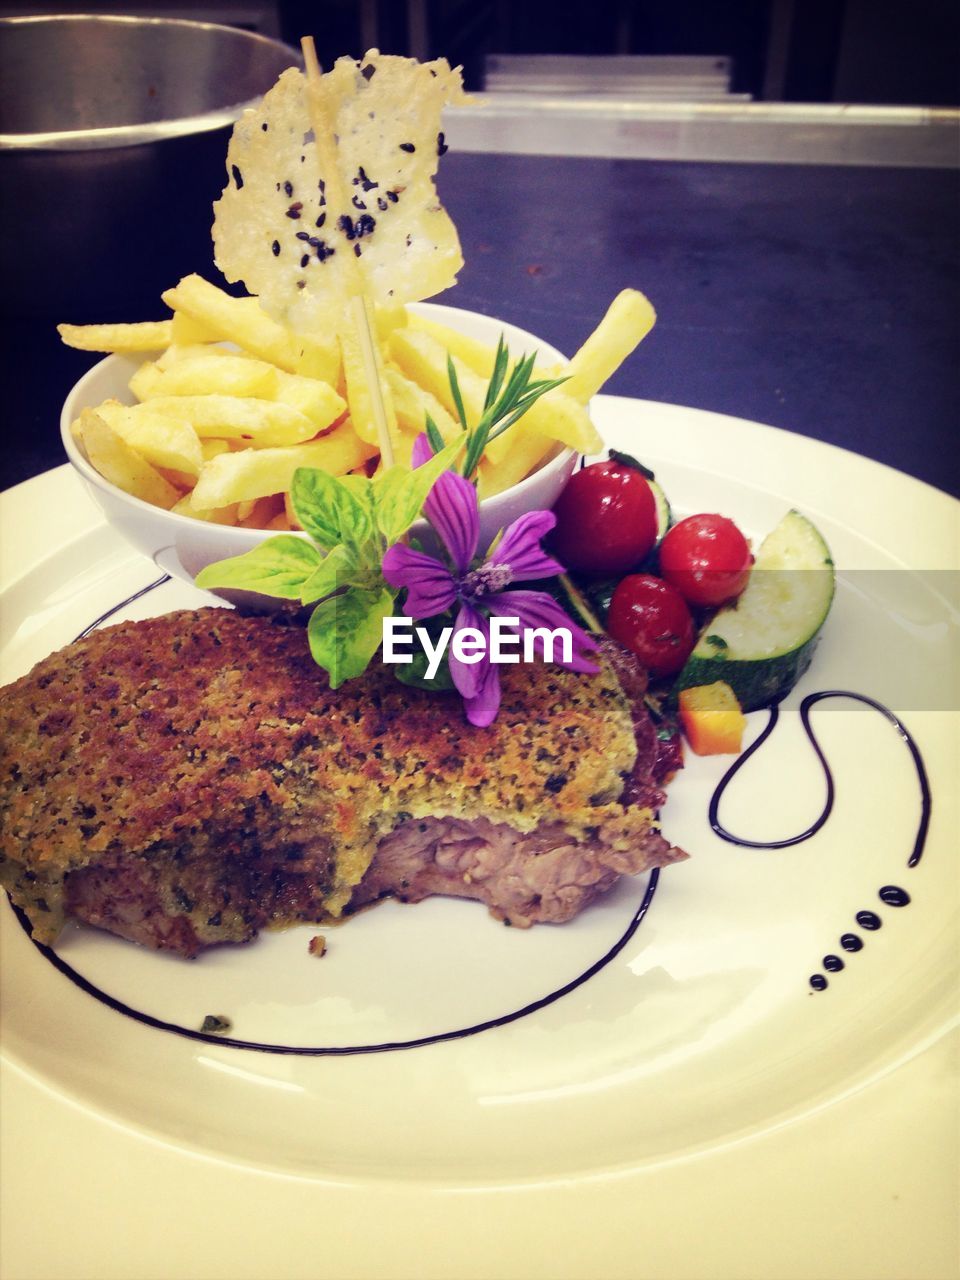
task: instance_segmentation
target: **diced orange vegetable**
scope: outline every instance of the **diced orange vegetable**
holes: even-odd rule
[[[740,753],[746,720],[733,691],[726,683],[719,681],[710,685],[687,688],[679,693],[679,714],[684,733],[693,751],[699,755]]]

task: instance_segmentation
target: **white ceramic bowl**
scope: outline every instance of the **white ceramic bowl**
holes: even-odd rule
[[[61,418],[61,435],[67,455],[111,525],[164,571],[192,583],[197,573],[210,563],[246,552],[270,536],[270,532],[210,524],[158,508],[129,495],[103,478],[80,453],[69,429],[83,408],[94,407],[110,398],[134,404],[127,382],[144,358],[113,355],[96,364],[75,385],[65,400]],[[480,503],[480,547],[486,548],[500,529],[528,511],[551,508],[576,466],[576,452],[560,447],[535,473],[506,491]],[[494,346],[502,331],[513,357],[537,350],[548,365],[565,360],[557,350],[522,329],[483,315],[436,304],[419,303],[413,309]],[[214,593],[229,601],[266,609],[276,607],[276,600],[246,593],[224,591]]]

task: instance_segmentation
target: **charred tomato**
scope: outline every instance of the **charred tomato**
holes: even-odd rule
[[[659,567],[663,578],[679,590],[687,601],[697,607],[718,606],[739,596],[747,584],[753,559],[747,540],[732,520],[717,514],[700,514],[686,518],[670,529],[663,539],[659,551]]]
[[[623,573],[639,564],[651,550],[657,539],[657,510],[654,496],[642,471],[616,460],[590,464],[572,476],[554,508],[557,524],[551,539],[552,550],[567,569],[595,576]]]
[[[648,574],[627,575],[619,584],[612,597],[607,623],[608,633],[634,653],[655,678],[672,675],[682,668],[694,645],[695,629],[691,613],[682,595],[670,584]]]

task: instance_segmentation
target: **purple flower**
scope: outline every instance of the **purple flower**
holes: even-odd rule
[[[583,655],[597,647],[589,635],[574,623],[548,592],[508,589],[513,583],[550,577],[564,572],[563,566],[540,548],[540,540],[555,527],[555,517],[548,511],[529,512],[507,526],[501,538],[478,567],[473,567],[479,539],[478,499],[474,485],[450,470],[439,477],[424,505],[424,512],[447,551],[449,562],[398,543],[387,550],[383,562],[384,577],[393,588],[406,588],[405,614],[418,620],[441,614],[459,604],[448,654],[452,681],[464,699],[467,719],[480,728],[494,721],[501,703],[498,667],[489,661],[490,617],[518,618],[520,628],[569,629],[572,640],[571,659],[560,664],[578,672],[595,673],[599,669]],[[465,628],[473,628],[484,636],[485,650],[482,660],[468,665],[453,652],[453,637]],[[413,450],[413,465],[420,465],[431,456],[427,438],[421,434]],[[535,649],[543,656],[544,641],[538,636]]]

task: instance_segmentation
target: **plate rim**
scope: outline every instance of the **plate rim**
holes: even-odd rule
[[[744,1185],[748,1186],[756,1171],[743,1168],[742,1152],[796,1134],[806,1123],[816,1121],[823,1113],[837,1112],[854,1103],[865,1094],[888,1094],[894,1078],[915,1063],[938,1064],[935,1069],[942,1071],[944,1063],[953,1062],[951,1045],[957,1044],[958,1036],[955,1031],[950,1031],[932,1043],[919,1046],[903,1060],[887,1068],[881,1073],[856,1087],[850,1094],[841,1094],[828,1100],[822,1106],[787,1119],[778,1128],[778,1132],[766,1129],[747,1134],[719,1146],[694,1151],[677,1157],[677,1163],[700,1170],[721,1166],[730,1160],[737,1166]],[[931,494],[944,503],[943,512],[950,520],[957,521],[960,504],[949,495],[915,478],[895,470],[884,464],[830,444],[795,435],[782,429],[687,406],[665,405],[660,402],[637,400],[631,397],[599,396],[597,400],[598,418],[602,415],[604,402],[617,402],[628,406],[645,405],[653,412],[669,409],[719,419],[783,436],[804,449],[811,445],[815,450],[827,450],[843,456],[847,466],[851,458],[856,466],[866,465],[886,474],[886,483],[905,484],[919,487],[922,492]],[[45,484],[59,484],[53,478],[61,474],[70,479],[75,494],[83,492],[79,479],[67,463],[23,482],[0,496],[0,531],[7,521],[32,505],[39,488]],[[636,1170],[628,1169],[587,1174],[584,1178],[576,1179],[578,1183],[611,1183],[610,1197],[625,1206],[630,1202],[621,1197],[622,1190],[632,1185],[642,1187],[652,1171],[649,1165]],[[133,1128],[120,1121],[85,1108],[82,1102],[61,1094],[54,1094],[69,1106],[84,1112],[99,1124],[108,1124],[136,1143],[172,1145],[153,1135]],[[250,1175],[252,1167],[215,1152],[205,1153],[174,1146],[177,1152],[220,1166],[225,1166],[230,1172]],[[78,523],[84,529],[91,530],[108,522],[86,496],[81,504],[73,503],[73,507],[88,508],[80,517]],[[37,550],[33,562],[18,574],[18,579],[54,554],[57,548],[45,545],[43,550],[35,543],[27,543]],[[464,1193],[462,1205],[468,1204],[472,1193],[484,1197],[490,1188],[457,1184],[455,1189]],[[272,1170],[258,1170],[259,1177],[280,1185],[297,1175],[278,1174]],[[549,1182],[532,1188],[560,1196],[562,1188]],[[433,1195],[437,1186],[412,1187],[413,1194]],[[318,1191],[325,1187],[323,1176],[301,1175],[305,1179],[316,1184]],[[366,1183],[358,1182],[351,1189],[362,1197]],[[682,1257],[688,1262],[694,1255],[685,1244],[682,1248]],[[673,1224],[680,1227],[685,1221],[683,1212],[679,1210]],[[26,1074],[37,1086],[51,1092],[50,1087]],[[744,1261],[744,1274],[764,1275],[764,1270],[749,1271]],[[458,1215],[464,1224],[469,1223],[469,1213]],[[15,495],[14,505],[21,512],[11,512],[11,499]],[[498,1190],[512,1190],[514,1185],[510,1184]],[[5,589],[12,584],[5,579],[3,585]],[[540,1274],[534,1271],[524,1271],[528,1275]],[[751,1161],[748,1155],[745,1165],[750,1166]],[[937,1273],[929,1271],[932,1280]],[[30,493],[23,493],[32,485]],[[660,1168],[660,1161],[653,1167]]]

